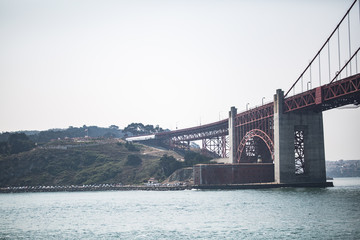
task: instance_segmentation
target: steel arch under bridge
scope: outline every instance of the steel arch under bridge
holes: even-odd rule
[[[274,130],[273,128],[274,122],[273,118],[274,114],[274,103],[269,103],[259,107],[240,113],[235,116],[235,121],[234,125],[235,129],[235,134],[234,138],[236,149],[236,157],[235,161],[239,163],[240,162],[253,162],[257,160],[260,154],[263,162],[273,162],[274,152]]]

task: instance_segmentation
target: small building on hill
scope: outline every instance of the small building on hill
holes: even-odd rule
[[[156,180],[156,179],[152,177],[152,178],[149,179],[147,183],[148,186],[156,185],[159,184],[158,180]]]

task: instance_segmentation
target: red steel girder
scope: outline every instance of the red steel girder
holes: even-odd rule
[[[273,140],[273,123],[274,107],[274,103],[270,103],[261,106],[238,114],[235,119],[235,140],[238,146],[245,135],[250,131],[254,129],[259,129],[264,132]]]
[[[316,104],[316,93],[319,92],[315,90],[317,89],[313,89],[308,91],[294,96],[289,98],[285,99],[284,104],[284,112],[287,112],[311,106]]]
[[[241,113],[237,114],[236,119],[236,127],[238,127],[255,122],[261,120],[266,119],[273,116],[274,112],[274,106],[273,102],[265,105],[260,106]]]
[[[359,74],[343,79],[344,80],[334,82],[331,84],[326,85],[322,87],[323,95],[323,101],[331,100],[335,98],[339,98],[340,97],[358,92],[359,92],[360,88],[360,74]]]
[[[285,99],[284,102],[284,112],[288,112],[303,109],[314,109],[317,111],[324,111],[329,109],[334,108],[353,103],[357,104],[360,97],[360,74],[357,74],[350,77],[337,81],[331,83],[305,92]]]
[[[180,135],[174,135],[171,137],[172,141],[176,142],[177,141],[194,141],[203,139],[207,139],[216,137],[220,136],[224,136],[228,135],[228,129],[213,129],[215,130],[200,132],[195,132],[193,133],[189,131]]]

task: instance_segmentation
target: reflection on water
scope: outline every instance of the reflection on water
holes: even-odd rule
[[[0,194],[0,239],[135,239],[312,239],[360,239],[360,178],[349,178],[345,179],[334,179],[334,188],[292,188],[249,190],[219,191],[181,191],[157,192],[145,191],[72,192]]]

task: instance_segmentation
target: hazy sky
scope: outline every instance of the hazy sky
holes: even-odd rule
[[[226,118],[231,106],[237,107],[239,112],[244,111],[248,102],[250,108],[260,104],[264,96],[266,102],[271,101],[277,88],[287,91],[322,45],[354,0],[310,0],[300,1],[290,0],[264,1],[216,0],[139,1],[83,0],[0,0],[0,131],[39,130],[72,126],[93,125],[106,127],[115,124],[122,128],[133,122],[157,125],[170,129],[192,127]],[[327,160],[350,159],[360,159],[359,137],[360,133],[360,108],[349,110],[332,110],[324,113],[326,156]],[[360,42],[360,37],[354,41]]]

